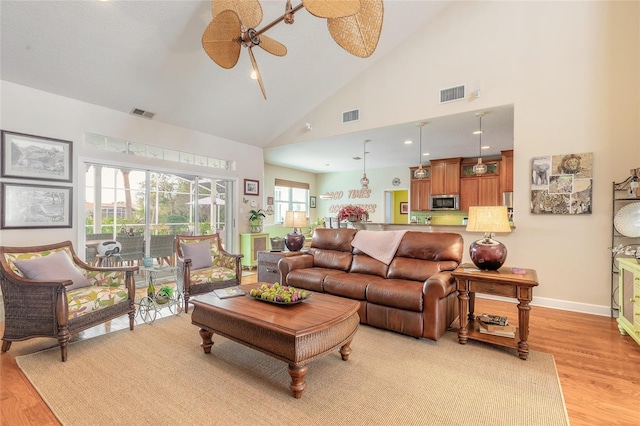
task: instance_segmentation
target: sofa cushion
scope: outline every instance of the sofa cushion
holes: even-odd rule
[[[352,256],[351,252],[344,252],[332,250],[318,249],[311,247],[308,252],[313,256],[314,267],[335,269],[343,271],[349,270],[352,260]]]
[[[320,292],[324,292],[323,285],[325,278],[330,275],[344,274],[344,271],[333,269],[313,267],[315,268],[304,268],[291,270],[285,279],[288,286],[299,287],[308,290]]]
[[[409,231],[404,236],[400,244],[396,253],[396,257],[404,257],[418,259],[437,261],[452,261],[459,264],[462,260],[463,246],[463,240],[461,234],[439,232],[437,233],[430,233],[413,231]]]
[[[27,279],[40,281],[57,280],[72,280],[73,284],[66,287],[67,291],[91,285],[81,271],[74,266],[69,257],[64,251],[59,251],[49,255],[25,260],[16,260],[14,263]]]
[[[406,258],[400,258],[396,257],[391,263],[388,270],[387,278],[396,279],[403,279],[424,282],[432,275],[440,271],[440,262]]]
[[[386,280],[380,276],[356,273],[349,272],[351,273],[346,273],[327,276],[324,281],[323,287],[325,292],[333,295],[351,298],[357,300],[366,300],[367,287],[373,282],[381,282]]]
[[[356,273],[362,273],[372,275],[377,275],[381,277],[386,277],[388,269],[388,266],[382,262],[372,258],[365,254],[354,254],[351,267],[349,272]]]
[[[213,265],[211,249],[211,245],[209,241],[205,241],[194,243],[181,243],[181,248],[185,259],[191,259],[191,269],[194,270],[211,267]]]
[[[387,279],[380,282],[375,281],[370,283],[367,289],[367,301],[378,305],[387,306],[409,311],[422,312],[424,308],[423,301],[423,283],[409,280],[393,279]]]

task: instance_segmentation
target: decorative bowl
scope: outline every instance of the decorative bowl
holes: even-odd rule
[[[264,284],[260,287],[245,293],[248,297],[265,302],[282,305],[286,305],[297,304],[311,297],[312,293],[303,289],[299,289],[289,286],[282,286],[278,283],[272,284]],[[267,294],[267,298],[263,296]]]

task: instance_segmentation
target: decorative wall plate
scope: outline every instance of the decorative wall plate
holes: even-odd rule
[[[634,202],[623,207],[617,212],[614,218],[614,225],[616,230],[625,237],[640,237],[640,202]]]
[[[399,186],[401,182],[399,178],[398,179],[397,177],[392,180],[392,185],[395,186]]]

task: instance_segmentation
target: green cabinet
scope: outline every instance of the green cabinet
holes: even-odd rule
[[[622,258],[618,259],[619,269],[619,286],[618,290],[619,296],[619,315],[617,319],[619,331],[623,334],[628,334],[640,345],[640,264],[636,259],[630,258]]]
[[[258,263],[258,251],[269,250],[269,233],[245,233],[240,235],[241,252],[243,255],[241,262],[242,267],[252,268],[256,267]]]

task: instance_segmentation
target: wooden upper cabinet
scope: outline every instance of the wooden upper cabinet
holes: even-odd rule
[[[460,172],[461,158],[453,158],[431,161],[431,194],[436,195],[455,195],[460,194]]]
[[[500,174],[501,178],[501,192],[513,192],[513,150],[506,150],[502,152],[502,169]]]
[[[473,166],[477,163],[465,163],[461,165],[460,194],[460,209],[467,212],[470,206],[492,206],[501,205],[501,160],[490,160],[484,162],[487,167],[487,173],[480,176],[473,174]]]
[[[430,185],[431,187],[430,176],[430,167],[426,167],[422,166],[427,172],[427,177],[423,179],[415,179],[414,174],[418,167],[411,167],[410,170],[410,211],[427,211],[429,207]]]

